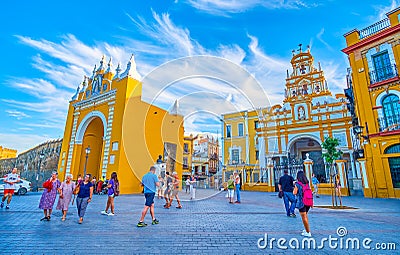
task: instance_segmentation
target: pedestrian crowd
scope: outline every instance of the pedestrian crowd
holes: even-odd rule
[[[80,174],[75,182],[72,175],[67,173],[65,181],[61,182],[58,178],[57,172],[54,171],[49,179],[43,183],[44,190],[41,196],[39,204],[39,209],[43,210],[44,217],[40,221],[50,221],[54,205],[57,197],[57,193],[59,193],[56,209],[62,212],[62,221],[66,220],[69,205],[76,203],[77,210],[79,219],[77,223],[82,224],[86,210],[92,199],[94,194],[104,194],[103,190],[106,190],[107,198],[107,202],[104,210],[100,212],[102,215],[115,216],[115,208],[114,201],[115,197],[119,196],[119,180],[116,172],[112,173],[108,181],[104,177],[98,180],[87,173],[83,178]],[[300,214],[305,230],[301,234],[307,237],[311,237],[310,225],[308,218],[308,212],[313,206],[313,194],[318,198],[318,181],[313,173],[311,181],[315,192],[311,190],[309,181],[302,170],[297,173],[296,180],[284,169],[284,175],[280,177],[278,185],[279,191],[279,195],[283,200],[287,217],[296,218],[295,209],[297,208]],[[182,205],[179,197],[179,193],[181,182],[176,171],[171,174],[167,171],[164,177],[155,175],[156,170],[156,166],[151,166],[148,173],[144,175],[141,181],[145,202],[137,227],[144,227],[148,225],[143,221],[149,210],[152,220],[151,225],[160,224],[155,216],[154,207],[154,200],[156,196],[160,199],[165,199],[164,209],[169,209],[175,200],[177,209],[182,209]],[[239,204],[241,203],[240,191],[241,187],[241,179],[238,172],[234,172],[226,183],[224,187],[227,191],[228,202]],[[4,193],[1,202],[1,209],[7,199],[6,209],[10,209],[10,204],[14,191],[16,183],[21,181],[16,168],[10,173],[4,177],[5,186]],[[192,175],[185,180],[185,191],[190,193],[190,199],[195,199],[198,179]],[[340,179],[338,176],[335,181],[335,187],[341,199],[340,188]]]

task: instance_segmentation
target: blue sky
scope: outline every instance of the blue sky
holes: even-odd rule
[[[200,55],[209,55],[226,59],[245,69],[256,78],[267,94],[265,101],[257,104],[266,106],[282,102],[286,73],[290,67],[291,51],[298,48],[297,44],[310,45],[315,61],[320,62],[332,93],[341,93],[345,85],[345,73],[349,63],[341,50],[346,46],[343,34],[355,28],[362,29],[386,17],[385,13],[399,6],[400,0],[381,0],[377,1],[363,0],[327,0],[323,1],[303,0],[249,0],[245,1],[225,0],[182,0],[114,1],[26,1],[15,3],[8,1],[2,3],[0,42],[2,59],[0,63],[0,145],[17,149],[21,152],[49,139],[62,138],[68,103],[85,75],[89,75],[104,54],[107,61],[111,56],[114,69],[119,61],[123,69],[133,53],[139,74],[144,78],[160,65],[177,58]],[[235,109],[243,109],[247,107],[233,91],[226,90],[218,81],[200,78],[175,84],[154,100],[145,87],[143,99],[169,109],[175,100],[179,99],[183,114],[187,116],[185,127],[187,132],[216,132],[220,129],[216,116],[231,109],[209,95],[217,95],[233,105]],[[207,103],[212,112],[204,109],[204,98],[207,94],[209,99]],[[191,97],[184,97],[182,93],[191,94]]]

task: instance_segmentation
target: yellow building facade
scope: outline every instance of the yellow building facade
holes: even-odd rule
[[[350,65],[349,76],[351,88],[354,95],[355,112],[358,118],[355,122],[357,133],[361,141],[358,161],[362,176],[364,193],[366,197],[400,198],[400,86],[399,70],[400,60],[400,25],[399,20],[400,8],[397,8],[386,14],[387,18],[359,31],[355,29],[345,34],[347,47],[342,51],[348,55]]]
[[[58,168],[60,179],[64,179],[66,174],[71,173],[76,180],[78,174],[90,173],[98,178],[104,177],[109,179],[112,172],[117,172],[120,183],[121,194],[140,193],[142,189],[140,182],[142,177],[156,161],[159,155],[164,155],[164,160],[167,164],[167,171],[176,171],[181,177],[182,173],[183,139],[184,135],[183,117],[142,101],[142,84],[139,80],[139,76],[136,69],[136,64],[132,56],[123,73],[119,65],[113,73],[111,59],[106,67],[103,57],[98,68],[95,66],[91,77],[86,77],[69,103],[69,108],[65,128],[63,141]]]
[[[361,190],[361,180],[354,163],[352,141],[353,141],[351,116],[347,108],[347,101],[344,94],[339,94],[332,96],[320,64],[314,66],[314,60],[309,48],[304,52],[301,47],[294,52],[291,60],[292,70],[287,72],[286,84],[282,87],[285,97],[282,104],[239,112],[223,114],[224,125],[223,146],[223,162],[225,166],[225,180],[232,171],[239,171],[242,179],[242,188],[246,190],[276,191],[277,183],[285,168],[295,177],[297,171],[305,169],[309,178],[313,172],[321,182],[320,193],[330,193],[330,179],[332,175],[339,174],[343,189],[343,194],[348,194],[348,189]],[[333,137],[339,140],[339,148],[343,153],[343,158],[337,161],[337,166],[334,173],[329,172],[322,157],[323,150],[321,146],[326,137]]]
[[[186,176],[186,177],[191,175],[192,173],[192,168],[193,160],[192,162],[193,156],[193,142],[196,138],[198,136],[193,136],[191,133],[190,135],[186,135],[184,136],[183,155],[183,162],[182,160],[183,168],[183,175]]]
[[[0,159],[15,158],[16,158],[17,154],[17,150],[6,148],[5,148],[1,146],[0,147]]]

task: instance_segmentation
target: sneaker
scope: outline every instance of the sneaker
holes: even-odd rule
[[[152,222],[152,226],[153,225],[159,224],[159,221],[156,219],[155,218]]]
[[[296,217],[296,214],[293,213],[288,216],[290,217]]]
[[[239,204],[242,202],[238,201],[233,202]]]
[[[115,216],[115,214],[111,212],[107,214],[109,215],[107,216]]]
[[[147,226],[147,224],[143,222],[138,222],[137,227],[143,227]]]
[[[311,237],[312,236],[310,232],[307,232],[305,231],[301,233],[301,235],[307,237]]]
[[[6,209],[10,209],[9,204],[8,206],[7,204]]]
[[[108,215],[108,213],[107,212],[103,210],[102,212],[101,210],[101,214],[104,215]]]
[[[0,207],[3,208],[4,206],[4,202],[1,202],[1,203]]]

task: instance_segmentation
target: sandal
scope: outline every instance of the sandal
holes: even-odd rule
[[[81,224],[82,224],[83,220],[83,218],[80,218],[78,223]]]
[[[46,216],[41,219],[39,220],[42,221],[47,220],[47,216]]]

